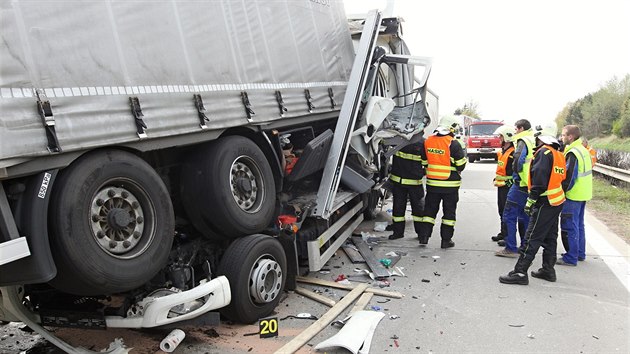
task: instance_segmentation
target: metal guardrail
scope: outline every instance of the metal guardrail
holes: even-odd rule
[[[610,166],[599,164],[601,163],[596,163],[593,169],[594,171],[613,178],[629,183],[630,183],[630,171]]]

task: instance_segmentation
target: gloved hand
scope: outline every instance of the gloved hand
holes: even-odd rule
[[[512,179],[507,179],[509,180],[506,180],[505,184],[507,187],[511,187],[514,183]]]
[[[524,210],[525,213],[529,216],[533,215],[532,214],[532,209],[533,205],[536,203],[536,200],[528,197],[526,203]]]

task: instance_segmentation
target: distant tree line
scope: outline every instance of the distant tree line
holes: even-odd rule
[[[469,100],[471,101],[464,103],[463,107],[459,107],[455,110],[453,114],[456,115],[464,115],[475,118],[480,118],[480,116],[478,110],[478,103],[472,100]]]
[[[574,124],[580,126],[584,135],[588,138],[610,135],[613,134],[621,138],[630,137],[630,74],[627,75],[621,79],[615,77],[608,81],[596,92],[590,93],[574,102],[568,103],[564,108],[557,116],[555,121],[559,127],[569,124]]]

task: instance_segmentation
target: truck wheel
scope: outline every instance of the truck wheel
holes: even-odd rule
[[[88,153],[60,172],[53,190],[49,218],[52,234],[51,245],[58,272],[51,284],[63,291],[79,295],[109,294],[131,290],[145,284],[165,265],[172,246],[174,231],[174,212],[166,186],[151,166],[137,156],[121,151],[110,150]]]
[[[275,184],[270,166],[265,156],[258,146],[249,139],[239,136],[228,136],[202,148],[183,168],[182,182],[182,195],[185,209],[194,226],[205,235],[212,237],[220,236],[230,239],[263,231],[271,223],[275,208]]]
[[[279,241],[271,236],[257,234],[236,239],[229,245],[220,262],[218,270],[218,275],[225,275],[229,280],[232,297],[231,303],[226,307],[220,310],[223,315],[232,320],[241,323],[252,323],[271,314],[279,302],[285,284],[287,263],[283,249]]]
[[[474,156],[468,156],[468,159],[469,163],[474,163],[476,159]]]
[[[366,192],[363,200],[366,207],[364,211],[364,218],[367,220],[374,220],[379,212],[377,208],[380,197],[380,190],[371,190]]]

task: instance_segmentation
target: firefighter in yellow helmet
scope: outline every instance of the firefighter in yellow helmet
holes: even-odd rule
[[[543,247],[542,260],[542,268],[531,272],[531,276],[553,282],[557,281],[555,271],[559,217],[562,210],[562,205],[565,201],[565,193],[563,185],[566,175],[566,165],[564,156],[558,149],[560,145],[556,138],[557,130],[555,123],[550,123],[543,127],[537,126],[534,134],[536,143],[536,147],[527,182],[528,194],[525,211],[530,217],[524,242],[519,249],[519,257],[513,270],[499,278],[500,283],[527,285],[529,281],[527,272],[541,246]]]
[[[452,240],[456,218],[456,210],[459,197],[459,188],[461,184],[461,173],[464,169],[467,161],[462,145],[455,138],[455,134],[459,129],[459,118],[455,116],[445,116],[440,121],[433,135],[429,136],[424,143],[426,158],[424,162],[426,166],[426,185],[427,191],[425,199],[425,206],[420,226],[419,241],[420,245],[426,245],[431,235],[437,213],[441,202],[443,213],[440,230],[441,238],[441,248],[449,248],[455,246]]]

